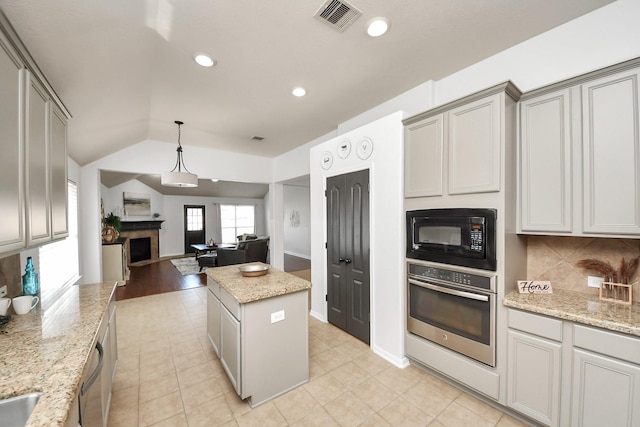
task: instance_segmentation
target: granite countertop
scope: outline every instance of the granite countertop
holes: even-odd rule
[[[617,332],[640,336],[640,305],[636,302],[630,305],[600,301],[597,295],[576,292],[559,289],[554,289],[552,294],[521,294],[516,291],[506,295],[503,302],[505,306],[550,316],[560,319],[597,327]]]
[[[91,345],[98,331],[99,326],[115,288],[116,282],[71,286],[50,309],[43,311],[39,307],[25,315],[12,315],[11,321],[0,330],[0,399],[36,392],[43,393],[27,423],[27,427],[44,426],[64,426],[70,409],[80,384],[85,364],[92,350]]]
[[[308,281],[275,268],[271,267],[266,275],[255,277],[243,277],[237,267],[254,264],[265,265],[267,264],[259,263],[250,263],[211,268],[206,270],[207,275],[217,283],[240,303],[247,303],[309,289],[311,288],[311,283]]]

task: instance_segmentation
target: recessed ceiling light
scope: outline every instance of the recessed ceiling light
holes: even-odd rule
[[[216,60],[212,58],[208,55],[203,53],[196,53],[194,57],[194,60],[200,65],[204,67],[212,67],[216,64]]]
[[[301,97],[306,95],[306,91],[304,88],[300,87],[297,87],[292,90],[292,94],[297,97]]]
[[[377,17],[369,21],[367,25],[367,34],[372,37],[378,37],[386,33],[389,29],[390,25],[389,21],[385,18],[381,17]]]

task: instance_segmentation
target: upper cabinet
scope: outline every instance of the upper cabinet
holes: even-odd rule
[[[507,122],[506,117],[513,108],[521,93],[509,81],[483,91],[404,120],[405,130],[405,197],[410,198],[495,192],[501,191],[502,150],[505,140]]]
[[[0,252],[4,252],[19,249],[25,246],[26,239],[24,207],[24,134],[22,121],[24,104],[24,91],[23,70],[24,66],[15,52],[11,48],[7,39],[0,32],[0,100],[0,144],[2,144],[2,167],[0,167],[0,187],[1,191],[0,214]]]
[[[640,95],[638,84],[640,61],[635,60],[528,93],[522,96],[519,107],[519,233],[614,237],[640,234],[640,158],[639,111]]]
[[[3,161],[0,171],[0,214],[3,219],[0,229],[0,253],[5,253],[43,244],[68,235],[67,193],[67,120],[68,114],[50,86],[4,16],[0,13],[0,111],[0,140],[2,145]]]

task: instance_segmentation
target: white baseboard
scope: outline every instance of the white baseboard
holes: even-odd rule
[[[371,346],[372,351],[376,354],[395,366],[403,369],[410,365],[408,357],[398,357],[377,346]]]
[[[310,255],[301,254],[290,251],[284,251],[284,255],[285,254],[301,258],[309,260],[311,260],[311,259]]]

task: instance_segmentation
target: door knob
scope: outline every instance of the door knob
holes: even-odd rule
[[[343,260],[345,261],[344,262],[347,264],[351,263],[352,261],[351,259],[347,258]]]
[[[346,260],[344,258],[340,257],[339,258],[338,262],[339,260],[339,264],[340,262],[344,262]]]

